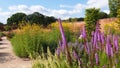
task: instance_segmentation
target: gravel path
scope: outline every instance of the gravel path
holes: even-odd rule
[[[32,62],[27,59],[22,59],[14,55],[13,50],[12,52],[12,47],[10,41],[8,41],[6,37],[2,37],[2,41],[0,41],[0,68],[31,68],[31,64],[32,65],[31,63]]]

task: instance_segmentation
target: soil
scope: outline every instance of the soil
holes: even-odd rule
[[[14,53],[12,47],[12,46],[9,40],[8,41],[6,37],[2,37],[2,41],[0,41],[0,68],[31,68],[32,63],[31,65],[32,62],[28,59],[25,59],[17,57]]]

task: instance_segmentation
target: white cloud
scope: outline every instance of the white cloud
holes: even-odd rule
[[[11,15],[11,12],[6,12],[0,11],[0,22],[6,23],[7,18]]]
[[[7,12],[1,12],[0,15],[0,21],[5,22],[7,22],[2,20],[7,20],[7,18],[11,16],[13,14],[18,12],[22,12],[28,14],[30,14],[34,12],[38,12],[48,16],[53,16],[57,18],[67,19],[68,18],[72,16],[70,15],[79,14],[80,14],[82,10],[83,7],[82,4],[77,4],[73,6],[71,6],[71,10],[63,9],[64,8],[56,9],[52,9],[46,8],[40,5],[34,5],[30,6],[24,5],[18,5],[10,6],[8,7],[9,11],[10,12],[5,11]]]
[[[102,11],[108,14],[110,13],[110,10],[104,10]]]
[[[98,8],[102,8],[100,9],[104,8],[104,10],[101,10],[107,13],[110,13],[108,12],[110,11],[105,8],[108,7],[108,0],[103,0],[105,1],[101,0],[89,0],[85,3],[87,4],[81,4],[79,3],[75,5],[62,5],[58,6],[61,8],[59,9],[53,9],[47,8],[43,6],[39,5],[34,5],[30,6],[24,5],[16,5],[10,6],[8,7],[8,11],[4,11],[4,13],[0,7],[0,21],[2,22],[6,22],[7,18],[11,16],[13,14],[18,12],[22,12],[28,14],[30,14],[34,12],[38,12],[48,16],[53,16],[57,18],[59,18],[59,17],[63,19],[66,19],[70,17],[75,17],[76,14],[78,17],[78,13],[80,15],[82,15],[84,10],[87,8],[95,7]]]
[[[97,8],[101,8],[108,7],[108,0],[88,0],[86,7],[87,8],[96,7]]]
[[[8,9],[11,11],[18,11],[19,9],[19,11],[23,10],[27,10],[29,8],[25,5],[19,5],[17,6],[10,6]]]
[[[61,8],[73,8],[73,6],[67,5],[60,5]]]

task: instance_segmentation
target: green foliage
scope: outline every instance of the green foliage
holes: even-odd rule
[[[117,22],[119,27],[120,30],[120,9],[116,12],[119,14],[117,16],[118,20]]]
[[[33,12],[35,13],[27,15],[23,13],[18,13],[14,14],[9,18],[7,20],[7,24],[10,25],[14,25],[14,26],[18,25],[22,23],[23,23],[27,24],[25,23],[33,24],[37,24],[45,26],[45,27],[53,22],[57,21],[56,20],[54,17],[49,17],[44,15],[37,12]]]
[[[37,12],[34,12],[34,13],[27,16],[25,20],[27,21],[29,21],[29,23],[33,24],[33,23],[45,26],[45,27],[53,22],[54,22],[57,20],[53,17],[49,17],[44,15]],[[26,19],[27,19],[28,20],[26,20]]]
[[[14,37],[15,33],[11,31],[12,32],[8,32],[5,34],[8,39],[10,39]]]
[[[45,53],[47,48],[48,47],[52,48],[50,49],[53,53],[54,52],[57,46],[57,40],[58,42],[57,37],[58,35],[54,32],[55,33],[49,32],[51,33],[45,33],[39,32],[30,34],[30,32],[24,32],[26,33],[15,35],[15,37],[10,41],[12,41],[13,49],[17,56],[22,57],[29,57],[27,56],[35,57],[36,55],[41,53],[42,48],[42,46]]]
[[[117,12],[119,8],[120,4],[120,0],[109,0],[109,5],[110,13],[110,17],[117,17]]]
[[[108,14],[104,12],[99,12],[99,19],[101,19],[108,18]]]
[[[91,32],[95,30],[96,25],[97,21],[99,18],[99,9],[91,8],[87,9],[86,8],[85,19],[85,25],[88,36],[91,36]]]
[[[5,24],[4,29],[7,31],[11,30],[11,26],[7,25],[6,26]]]
[[[24,18],[26,17],[26,14],[22,13],[17,13],[13,14],[10,18],[7,19],[7,24],[10,25],[18,25],[23,19]]]
[[[40,29],[38,25],[28,25],[30,26],[26,26],[22,28],[21,28],[19,33],[15,32],[17,33],[11,40],[13,47],[13,49],[16,55],[20,57],[30,57],[28,56],[32,57],[36,57],[38,54],[42,54],[41,53],[42,48],[45,54],[47,51],[47,47],[49,47],[51,52],[54,53],[56,48],[57,48],[58,42],[60,37],[60,33],[59,30],[55,29],[50,30],[46,29],[46,30],[41,28]],[[70,37],[72,37],[71,33],[69,32],[71,31],[65,30],[65,34],[67,38],[68,42],[72,40],[71,39]]]
[[[69,66],[69,63],[68,65],[66,58],[65,60],[65,56],[61,54],[62,55],[58,58],[59,57],[55,54],[56,55],[52,55],[49,49],[47,50],[48,52],[46,56],[44,53],[35,60],[34,61],[32,67],[33,68],[71,68],[70,64]],[[72,68],[79,68],[74,64],[73,66],[75,67],[73,67]]]

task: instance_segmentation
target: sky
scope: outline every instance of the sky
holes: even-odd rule
[[[108,13],[109,13],[108,0],[0,0],[0,22],[4,23],[4,24],[6,23],[8,18],[13,14],[17,13],[18,12],[26,13],[28,16],[28,14],[32,14],[34,12],[38,12],[45,15],[49,16],[53,16],[57,18],[65,19],[77,17],[79,18],[80,17],[84,17],[85,13],[85,9],[94,7],[96,8],[100,8],[101,10],[102,11]]]

